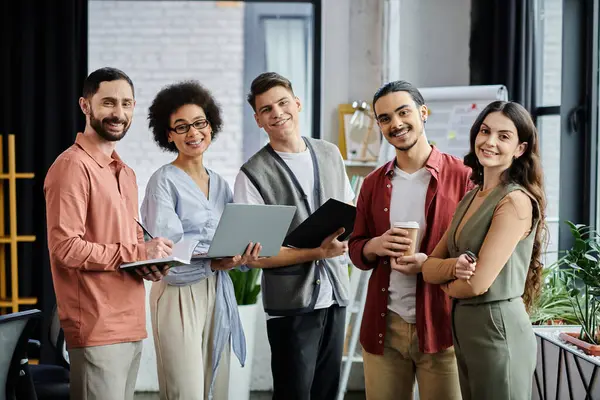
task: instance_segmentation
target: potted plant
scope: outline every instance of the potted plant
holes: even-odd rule
[[[595,372],[600,366],[600,358],[595,358],[600,352],[598,329],[600,304],[600,288],[599,235],[588,226],[568,223],[573,239],[573,244],[555,264],[548,269],[541,294],[531,314],[532,323],[547,321],[560,321],[565,324],[574,325],[548,326],[541,325],[534,327],[538,344],[538,357],[532,399],[547,399],[549,393],[556,393],[556,398],[600,398],[600,383],[596,383]]]
[[[260,275],[260,269],[250,268],[246,273],[238,269],[233,269],[228,272],[232,280],[234,288],[237,304],[240,306],[253,305],[257,303],[258,296],[260,292],[260,285],[258,282]]]
[[[563,277],[563,273],[559,268],[558,264],[555,263],[543,269],[542,276],[542,285],[540,293],[535,302],[530,313],[530,320],[533,325],[574,325],[579,323],[574,313],[569,293]]]
[[[563,270],[561,277],[567,289],[570,301],[578,323],[581,327],[578,335],[565,332],[561,333],[560,337],[567,342],[571,343],[591,355],[600,355],[600,351],[598,331],[600,303],[600,266],[598,255],[600,249],[598,233],[584,225],[576,225],[567,221],[573,236],[574,243],[571,249],[567,250],[565,255],[558,261]]]
[[[245,365],[243,368],[233,353],[231,354],[230,363],[229,398],[234,399],[246,400],[249,398],[251,377],[251,369],[253,360],[256,322],[256,318],[258,306],[257,302],[260,291],[260,286],[259,281],[261,273],[260,269],[251,268],[247,271],[236,269],[229,270],[229,274],[232,280],[242,326],[244,330],[246,341],[246,360]]]

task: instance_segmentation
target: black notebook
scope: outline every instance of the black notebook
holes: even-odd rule
[[[356,214],[356,207],[352,205],[333,199],[329,199],[304,221],[286,236],[283,245],[288,247],[303,248],[314,248],[319,247],[324,239],[343,226],[346,231],[337,239],[341,241],[347,240],[353,230]]]

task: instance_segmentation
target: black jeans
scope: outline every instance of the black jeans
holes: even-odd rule
[[[336,398],[339,385],[344,338],[345,318],[345,308],[334,305],[328,308],[316,310],[306,314],[271,319],[267,321],[267,331],[272,354],[271,364],[274,386],[273,400],[331,400]]]

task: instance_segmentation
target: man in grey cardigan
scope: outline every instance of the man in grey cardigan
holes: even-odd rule
[[[311,249],[283,248],[277,256],[260,260],[251,266],[263,269],[262,296],[267,319],[267,331],[272,353],[271,366],[274,384],[273,399],[326,400],[335,398],[338,388],[344,337],[345,309],[348,303],[349,281],[348,277],[347,242],[341,242],[337,239],[344,231],[340,229],[324,240],[320,247]],[[301,136],[299,123],[300,101],[294,94],[290,80],[269,71],[258,76],[252,83],[247,102],[254,108],[256,124],[268,134],[269,142],[243,165],[236,179],[233,198],[236,203],[293,205],[298,208],[289,230],[294,229],[331,197],[350,204],[354,197],[339,149],[329,142]]]

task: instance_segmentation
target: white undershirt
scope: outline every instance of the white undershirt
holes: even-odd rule
[[[417,253],[426,228],[425,209],[425,202],[427,190],[431,179],[431,174],[427,169],[423,168],[411,174],[407,173],[396,167],[392,179],[392,191],[390,205],[390,227],[395,222],[403,222],[414,221],[418,222],[420,227],[416,245]],[[388,309],[398,314],[407,322],[412,324],[416,323],[416,275],[406,275],[392,269],[390,279]]]
[[[314,204],[314,170],[310,151],[308,149],[299,153],[276,152],[284,161],[296,177],[302,189],[307,196],[313,212],[318,208]],[[234,186],[234,203],[257,204],[264,204],[264,200],[255,186],[248,178],[244,172],[240,171],[236,178]],[[318,297],[315,305],[315,309],[320,309],[327,308],[336,303],[334,299],[332,285],[327,273],[322,273],[320,279],[321,283]],[[355,196],[346,174],[345,179],[345,190],[343,202],[352,203]],[[346,256],[341,257],[346,260]]]

